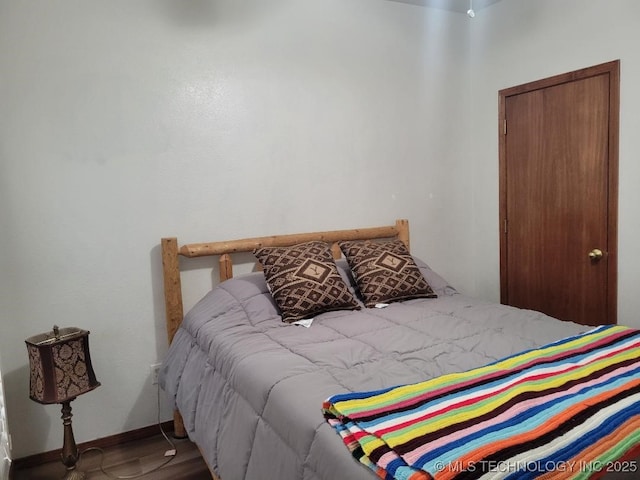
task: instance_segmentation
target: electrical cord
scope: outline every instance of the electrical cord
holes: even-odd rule
[[[157,421],[160,431],[165,439],[172,448],[164,453],[168,458],[161,464],[145,472],[137,473],[139,474],[117,476],[105,470],[104,465],[104,450],[98,447],[90,447],[79,453],[80,460],[85,453],[95,451],[99,452],[101,456],[100,463],[100,468],[101,472],[112,479],[123,480],[135,479],[156,471],[162,468],[172,461],[177,455],[177,449],[175,445],[165,432],[162,426],[160,418],[160,387],[158,383],[157,388]]]

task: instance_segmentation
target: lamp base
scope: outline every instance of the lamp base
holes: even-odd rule
[[[81,471],[78,471],[74,469],[70,470],[67,470],[66,474],[65,475],[62,479],[63,480],[85,480],[85,473]]]
[[[81,471],[76,470],[76,464],[80,455],[75,440],[72,428],[72,419],[70,400],[68,400],[62,403],[62,417],[64,428],[64,441],[61,456],[62,462],[67,468],[66,473],[62,480],[85,480],[85,473]]]

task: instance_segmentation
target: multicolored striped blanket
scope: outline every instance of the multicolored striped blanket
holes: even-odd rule
[[[454,373],[423,382],[376,391],[335,395],[323,402],[323,413],[355,457],[385,479],[409,480],[490,478],[495,479],[582,479],[611,470],[640,471],[640,466],[628,457],[637,454],[640,443],[640,330],[619,326],[601,326],[582,334],[512,356],[483,367],[460,373]]]

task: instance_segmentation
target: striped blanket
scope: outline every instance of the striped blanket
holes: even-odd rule
[[[323,413],[329,424],[335,428],[354,457],[377,473],[380,478],[410,480],[491,478],[496,479],[581,479],[600,475],[606,470],[640,471],[640,466],[628,458],[637,454],[640,442],[640,331],[623,326],[601,326],[582,334],[512,356],[483,367],[460,373],[450,374],[420,383],[371,392],[341,394],[330,397],[323,403]]]

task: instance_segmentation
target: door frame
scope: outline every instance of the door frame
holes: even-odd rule
[[[499,116],[498,121],[499,143],[499,213],[500,261],[500,303],[508,303],[507,238],[507,199],[506,144],[506,101],[508,97],[604,74],[609,74],[608,165],[608,219],[607,234],[608,238],[607,300],[607,316],[610,323],[617,323],[617,262],[618,194],[619,131],[620,77],[620,59],[609,62],[527,83],[499,91]]]

